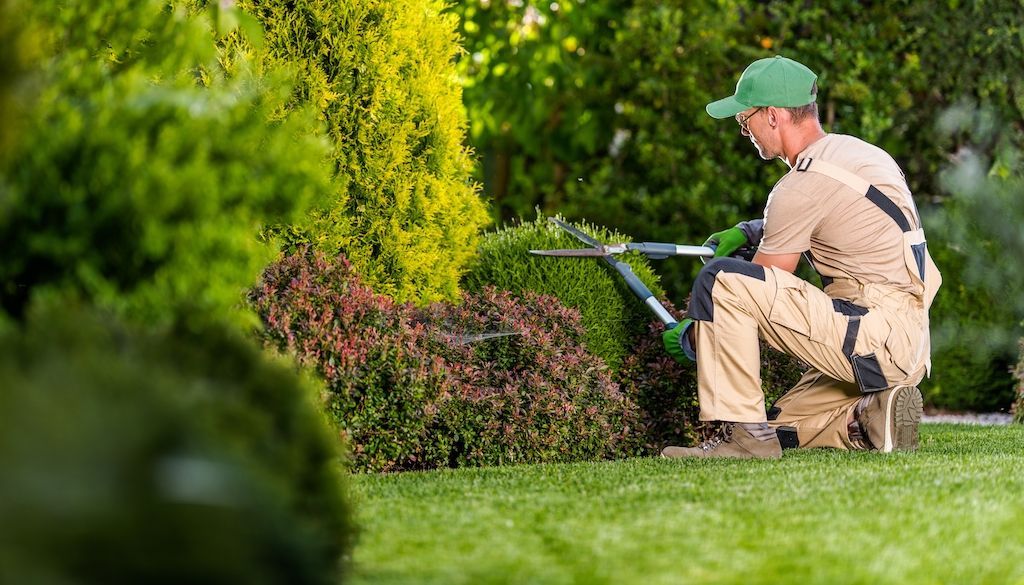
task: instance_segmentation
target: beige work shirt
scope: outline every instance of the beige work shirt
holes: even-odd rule
[[[904,256],[903,232],[891,218],[861,193],[823,174],[810,172],[799,172],[794,169],[779,180],[769,195],[764,217],[764,234],[758,251],[769,254],[810,253],[815,267],[823,278],[852,279],[862,284],[876,283],[913,293],[915,288],[909,276]],[[810,158],[827,161],[859,176],[873,185],[898,206],[913,227],[919,227],[918,215],[903,173],[891,156],[881,149],[855,137],[837,134],[829,134],[810,145],[796,159]]]

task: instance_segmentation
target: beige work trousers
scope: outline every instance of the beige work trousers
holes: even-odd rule
[[[762,422],[768,419],[761,382],[759,337],[775,348],[797,358],[811,367],[797,384],[773,405],[771,426],[795,428],[800,447],[851,448],[847,431],[848,418],[863,394],[862,383],[854,373],[850,355],[870,357],[884,376],[884,387],[919,383],[926,369],[914,348],[921,346],[921,334],[927,336],[927,326],[922,327],[923,307],[911,294],[869,286],[845,297],[868,311],[862,316],[851,316],[838,311],[830,295],[785,270],[740,265],[738,259],[722,258],[707,264],[694,289],[690,312],[694,319],[701,421]],[[855,338],[848,338],[851,317],[859,322],[853,331]]]

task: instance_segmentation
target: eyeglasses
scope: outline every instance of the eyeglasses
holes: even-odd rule
[[[740,127],[742,135],[750,135],[748,123],[751,118],[765,107],[757,107],[753,112],[746,116],[741,119],[738,115],[737,117],[737,121]]]

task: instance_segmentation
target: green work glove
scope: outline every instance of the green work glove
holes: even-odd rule
[[[688,328],[693,324],[693,319],[685,318],[674,327],[663,332],[662,336],[665,349],[674,360],[682,364],[695,361],[695,355],[686,336]]]
[[[746,234],[738,227],[734,227],[712,234],[703,245],[708,246],[716,245],[714,257],[730,257],[741,247],[746,246],[750,243]]]

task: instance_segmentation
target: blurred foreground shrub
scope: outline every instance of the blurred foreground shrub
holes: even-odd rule
[[[295,353],[301,363],[314,367],[328,381],[326,408],[353,448],[355,468],[370,471],[431,468],[448,466],[588,460],[636,453],[629,433],[637,426],[635,406],[620,393],[602,361],[584,350],[579,316],[550,298],[528,293],[520,298],[490,290],[465,295],[460,306],[436,303],[421,311],[374,293],[361,282],[345,259],[327,260],[321,255],[299,254],[270,266],[250,298],[266,325],[266,343]],[[475,341],[477,335],[502,331],[513,335]]]
[[[329,151],[323,140],[304,131],[316,123],[308,112],[297,111],[285,118],[274,114],[290,93],[283,73],[242,71],[233,80],[206,78],[204,86],[197,72],[216,63],[212,26],[205,13],[189,17],[160,0],[70,3],[54,0],[25,1],[17,22],[38,32],[45,56],[32,73],[34,94],[21,97],[26,117],[10,154],[0,165],[0,309],[19,317],[33,296],[69,292],[142,322],[169,323],[180,317],[239,321],[240,298],[277,251],[257,239],[266,224],[297,222],[329,192],[329,173],[321,161]]]
[[[25,27],[23,21],[16,17],[22,0],[0,0],[0,165],[14,145],[21,128],[22,112],[24,106],[23,97],[31,84],[30,72],[34,61],[39,57],[38,37]]]
[[[216,328],[197,334],[142,335],[109,323],[108,317],[63,309],[30,313],[25,329],[10,328],[0,335],[0,532],[0,581],[7,583],[82,583],[335,584],[353,538],[349,507],[344,499],[342,465],[323,419],[311,401],[311,388],[283,364],[269,363],[259,349]]]

